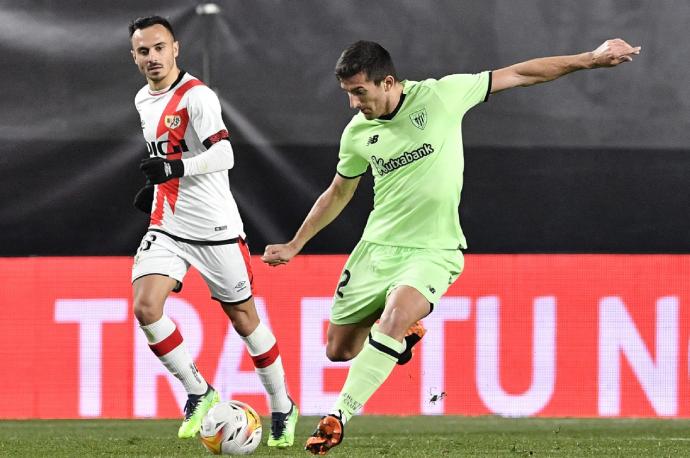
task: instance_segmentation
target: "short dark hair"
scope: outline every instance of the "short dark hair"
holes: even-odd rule
[[[386,76],[391,75],[398,81],[397,74],[391,57],[387,50],[377,43],[370,41],[357,41],[346,48],[339,58],[335,68],[335,75],[340,80],[349,78],[361,72],[364,72],[368,80],[372,80],[375,84],[379,84]]]
[[[136,30],[140,29],[144,29],[158,24],[164,26],[171,34],[174,40],[175,39],[175,35],[172,27],[169,21],[163,17],[154,15],[155,16],[140,17],[131,21],[129,25],[129,37],[131,38]]]

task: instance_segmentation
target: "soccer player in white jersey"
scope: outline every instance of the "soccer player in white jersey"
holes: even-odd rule
[[[196,268],[207,283],[213,299],[218,301],[245,343],[255,365],[255,369],[269,396],[272,422],[268,445],[282,448],[293,445],[298,409],[287,393],[284,371],[274,335],[258,318],[252,294],[252,274],[242,221],[229,187],[228,170],[233,167],[234,157],[227,130],[222,120],[220,103],[215,93],[196,78],[179,69],[176,62],[179,46],[169,21],[157,15],[133,20],[129,28],[133,59],[148,83],[134,97],[149,155],[140,165],[148,183],[135,197],[135,206],[151,214],[150,225],[135,256],[132,272],[134,312],[153,352],[173,375],[180,380],[188,394],[183,421],[177,434],[181,438],[194,437],[200,428],[202,417],[219,399],[219,395],[198,371],[174,322],[164,314],[164,303],[169,294],[181,291],[183,279],[190,265]]]
[[[328,332],[327,355],[332,360],[353,360],[340,395],[327,415],[322,418],[305,448],[315,454],[323,455],[343,441],[345,425],[384,382],[396,365],[408,359],[411,341],[405,336],[411,325],[431,313],[433,306],[462,272],[464,264],[461,249],[467,248],[457,215],[462,185],[463,158],[461,123],[466,112],[498,91],[550,81],[577,70],[614,66],[631,60],[641,50],[618,39],[608,41],[592,52],[530,60],[491,72],[449,75],[438,80],[409,81],[399,79],[389,53],[377,43],[366,41],[356,42],[343,52],[336,66],[336,75],[353,108],[359,111],[345,129],[341,138],[339,160],[332,184],[319,198],[290,243],[266,246],[263,261],[275,266],[289,262],[314,235],[336,218],[350,200],[362,175],[370,168],[374,178],[374,205],[361,240],[347,261],[334,298]]]

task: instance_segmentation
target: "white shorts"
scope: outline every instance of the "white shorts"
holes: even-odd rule
[[[246,243],[241,237],[222,244],[205,244],[189,243],[174,239],[168,234],[158,231],[149,230],[144,236],[135,256],[132,271],[132,282],[144,276],[156,274],[170,277],[180,282],[173,292],[179,292],[182,288],[183,279],[190,265],[198,270],[208,286],[212,298],[223,303],[235,304],[243,302],[252,297],[252,289],[253,277],[250,264],[250,254]]]

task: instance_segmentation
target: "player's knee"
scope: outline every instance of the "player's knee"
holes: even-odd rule
[[[334,345],[327,345],[326,351],[326,355],[329,360],[333,362],[343,362],[352,360],[356,356],[358,352],[353,351],[352,349],[348,348],[339,347]]]
[[[146,325],[151,324],[159,320],[162,316],[162,305],[144,295],[135,297],[133,306],[133,311],[136,318],[141,325]]]
[[[387,335],[397,339],[404,335],[409,326],[416,321],[403,307],[393,307],[385,312],[382,316],[379,323],[379,331]]]
[[[351,353],[347,352],[339,351],[328,351],[327,349],[326,355],[329,360],[333,362],[343,362],[350,361],[354,357]]]
[[[260,320],[254,306],[253,302],[248,301],[241,304],[233,304],[221,303],[224,311],[230,320],[233,327],[239,335],[245,337],[251,334],[256,329],[259,324]]]
[[[241,336],[245,337],[251,334],[255,330],[259,323],[258,318],[253,317],[248,314],[234,314],[229,316],[231,322],[233,327],[237,333]]]

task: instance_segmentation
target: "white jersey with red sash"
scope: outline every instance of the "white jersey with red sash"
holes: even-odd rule
[[[167,89],[159,92],[153,92],[145,85],[135,96],[135,104],[140,116],[144,136],[150,156],[159,156],[170,160],[192,158],[204,152],[216,142],[228,139],[228,133],[222,119],[220,103],[215,93],[196,78],[182,71],[176,82]],[[176,178],[156,186],[150,224],[150,228],[158,229],[179,238],[198,241],[220,241],[245,236],[242,221],[235,201],[230,191],[228,173],[223,171]]]

